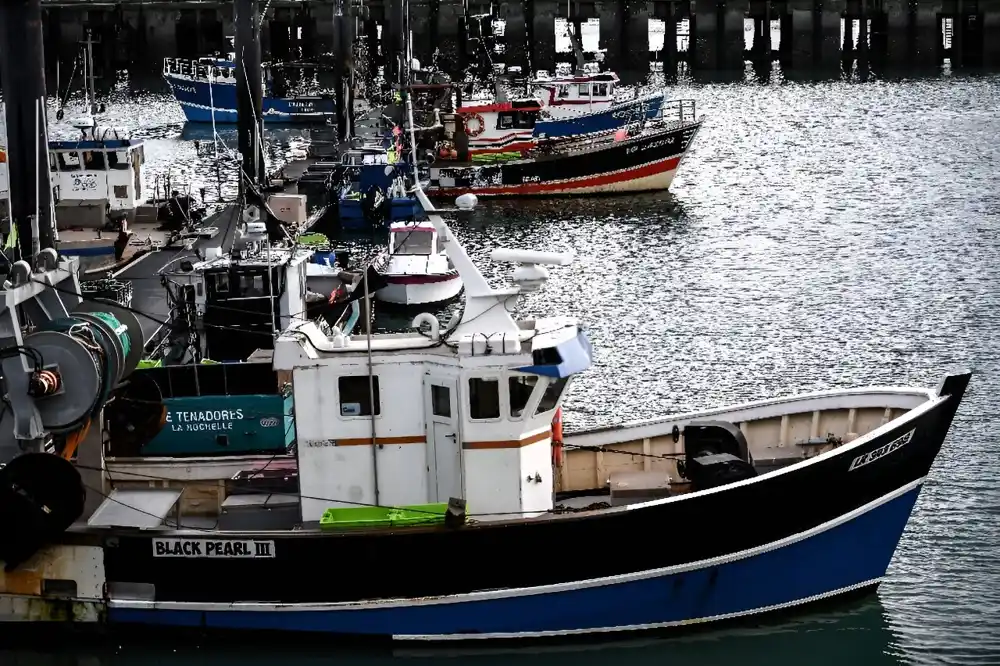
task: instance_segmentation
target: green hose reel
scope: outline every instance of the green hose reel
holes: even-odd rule
[[[103,407],[113,389],[133,372],[142,358],[144,340],[142,330],[136,315],[111,299],[95,299],[82,302],[70,316],[53,320],[43,328],[25,337],[23,345],[37,349],[45,366],[38,369],[53,371],[58,375],[59,383],[44,394],[35,396],[35,402],[45,429],[53,433],[68,432],[80,427]]]

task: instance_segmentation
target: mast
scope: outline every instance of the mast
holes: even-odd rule
[[[0,5],[0,71],[6,102],[6,118],[8,141],[9,201],[12,232],[16,225],[20,258],[31,258],[33,241],[42,249],[54,247],[54,224],[46,127],[43,37],[40,0],[4,0]],[[33,223],[38,225],[37,240],[32,231]]]
[[[263,120],[262,115],[262,74],[260,40],[260,19],[257,0],[235,0],[234,4],[238,126],[238,147],[242,160],[242,172],[240,182],[241,201],[250,192],[258,190],[265,180],[265,168],[262,141]]]
[[[337,120],[337,131],[338,141],[342,143],[353,137],[353,90],[354,86],[353,65],[353,48],[354,20],[348,0],[338,0],[335,10],[334,19],[335,59],[334,76],[335,100]]]

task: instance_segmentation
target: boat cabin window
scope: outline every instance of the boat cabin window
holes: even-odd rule
[[[72,171],[81,170],[79,153],[75,152],[60,152],[56,153],[59,171]]]
[[[98,150],[92,150],[90,151],[83,151],[82,156],[85,169],[91,171],[104,171],[106,168],[105,152]]]
[[[56,172],[58,169],[58,158],[55,152],[49,151],[49,163],[51,172]]]
[[[412,231],[408,230],[403,232],[393,232],[393,253],[403,255],[430,255],[433,251],[433,234],[425,231]]]
[[[500,417],[499,386],[499,381],[495,379],[477,378],[469,378],[469,388],[470,418],[475,419],[495,419]]]
[[[230,281],[228,273],[219,273],[214,275],[210,275],[212,290],[217,294],[228,294],[230,291]]]
[[[509,377],[508,381],[510,410],[511,417],[518,418],[522,415],[524,410],[539,379],[537,375],[519,375]]]
[[[532,129],[535,125],[536,114],[525,112],[508,112],[499,114],[497,129]]]
[[[560,85],[556,87],[556,98],[568,98],[570,95],[570,85]]]
[[[372,376],[370,385],[368,375],[360,376],[346,376],[338,378],[338,385],[340,405],[340,413],[342,417],[367,416],[373,416],[372,405],[374,401],[374,415],[380,415],[380,397],[378,376]]]
[[[578,84],[578,96],[581,98],[590,98],[590,86],[589,82],[584,84]]]
[[[569,377],[557,379],[550,379],[541,398],[538,406],[535,411],[536,415],[554,410],[559,399],[569,380]]]
[[[608,96],[609,92],[609,84],[605,83],[593,83],[592,86],[592,92],[594,97],[604,97]]]
[[[130,163],[128,151],[110,151],[108,154],[108,165],[110,169],[126,170],[126,169],[130,168]]]
[[[241,274],[239,277],[239,286],[240,296],[245,297],[263,297],[268,295],[265,285],[263,274]]]
[[[447,387],[431,384],[431,397],[432,415],[451,418],[451,392]]]

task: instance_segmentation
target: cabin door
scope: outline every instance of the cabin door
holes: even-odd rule
[[[425,380],[425,412],[427,416],[427,462],[429,495],[432,502],[446,502],[452,497],[463,498],[463,483],[461,445],[458,426],[459,422],[457,388],[455,381],[427,376]]]

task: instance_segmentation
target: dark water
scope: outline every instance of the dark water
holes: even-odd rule
[[[801,391],[869,384],[936,384],[946,371],[970,367],[977,373],[948,440],[931,474],[882,588],[864,604],[771,627],[700,634],[696,637],[569,652],[516,653],[455,658],[496,663],[641,663],[754,664],[1000,663],[1000,444],[996,436],[1000,406],[1000,259],[1000,114],[1000,75],[848,83],[684,84],[675,93],[698,100],[707,121],[670,194],[604,199],[483,204],[474,222],[454,227],[487,274],[499,280],[510,268],[490,265],[486,253],[497,245],[577,252],[574,265],[554,269],[547,288],[526,298],[521,314],[568,313],[584,319],[595,347],[595,365],[572,389],[565,418],[568,429]],[[113,654],[60,651],[59,656],[0,652],[0,663],[28,666],[129,664],[308,664],[340,660],[361,664],[394,658],[386,654],[257,648],[253,651],[165,646],[122,649]],[[215,188],[213,162],[182,138],[182,113],[160,92],[133,92],[123,83],[109,108],[116,121],[151,137],[147,149],[148,184],[169,166],[211,195]],[[277,162],[301,153],[310,137],[303,130],[271,132],[270,156]],[[781,510],[808,510],[788,497]]]

